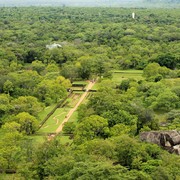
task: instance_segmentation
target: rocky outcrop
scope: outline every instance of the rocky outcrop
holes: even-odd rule
[[[171,153],[175,153],[179,155],[180,155],[180,132],[176,131],[177,130],[173,130],[171,131],[156,131],[144,132],[140,133],[140,137],[141,141],[143,141],[153,143],[158,145],[167,150]]]

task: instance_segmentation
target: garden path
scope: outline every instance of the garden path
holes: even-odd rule
[[[65,117],[65,118],[59,127],[57,128],[56,133],[57,134],[61,132],[63,128],[64,123],[68,122],[68,121],[72,115],[77,109],[82,102],[85,98],[87,95],[89,90],[92,89],[92,88],[96,82],[95,81],[91,82],[91,80],[86,88],[86,91],[83,93],[78,102],[75,106],[75,107],[72,108]]]

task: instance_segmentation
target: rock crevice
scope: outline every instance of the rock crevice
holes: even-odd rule
[[[141,141],[149,142],[152,143],[156,144],[160,146],[164,149],[170,152],[171,153],[175,153],[179,155],[180,155],[180,132],[176,130],[171,130],[173,131],[156,131],[144,132],[140,133],[140,137]]]

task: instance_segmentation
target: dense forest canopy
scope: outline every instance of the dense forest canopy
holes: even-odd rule
[[[0,173],[14,173],[10,178],[23,179],[73,179],[126,179],[130,180],[145,179],[149,180],[164,179],[180,179],[180,156],[170,154],[156,145],[139,141],[139,134],[144,131],[159,130],[180,130],[180,36],[179,21],[180,13],[179,9],[104,8],[45,7],[1,7],[0,12],[0,136]],[[66,123],[61,134],[49,142],[44,134],[44,142],[35,142],[35,136],[43,135],[38,131],[42,121],[41,114],[52,106],[64,101],[71,92],[73,83],[93,81],[98,78],[97,87],[87,98],[85,102],[77,109],[75,121]],[[64,143],[61,139],[62,134],[72,139]],[[67,99],[64,107],[68,109],[68,103],[74,103],[72,99]],[[9,178],[9,176],[1,174],[0,178]],[[131,14],[135,12],[135,18]]]

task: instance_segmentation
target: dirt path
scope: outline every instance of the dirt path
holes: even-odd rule
[[[75,107],[71,109],[63,121],[61,125],[57,128],[56,133],[57,134],[61,132],[64,124],[65,123],[69,120],[72,115],[77,109],[82,102],[85,98],[87,96],[88,92],[93,86],[95,83],[96,82],[90,82],[86,88],[86,92],[83,93],[78,102],[75,106]]]

